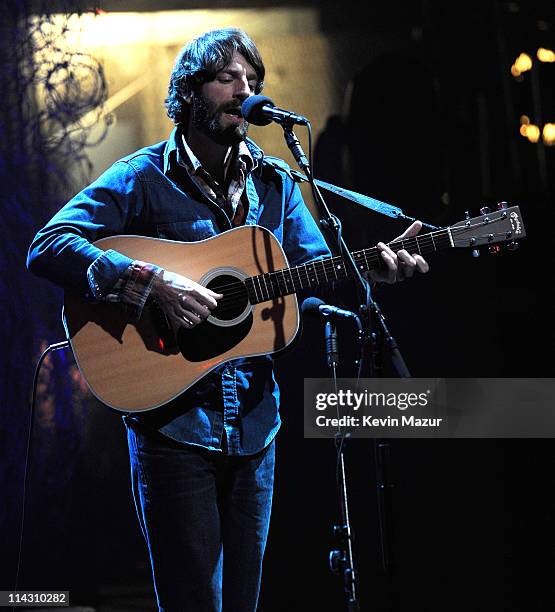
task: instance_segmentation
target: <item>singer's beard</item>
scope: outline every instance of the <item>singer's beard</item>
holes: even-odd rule
[[[223,113],[232,108],[237,108],[237,105],[230,103],[223,104],[218,106],[212,105],[200,92],[192,98],[191,116],[191,120],[194,127],[220,145],[232,146],[245,139],[247,134],[249,125],[247,121],[243,121],[238,125],[231,125],[224,127],[221,121]]]

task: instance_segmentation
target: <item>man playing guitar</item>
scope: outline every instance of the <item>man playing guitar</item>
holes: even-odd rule
[[[164,265],[110,248],[101,249],[102,239],[121,234],[184,242],[202,241],[234,228],[257,225],[269,229],[282,248],[290,265],[297,266],[331,255],[284,162],[265,155],[247,136],[248,125],[241,113],[241,102],[262,90],[265,70],[256,46],[245,33],[235,28],[206,32],[183,48],[177,59],[170,80],[166,109],[176,126],[168,140],[140,150],[120,160],[66,204],[36,236],[29,250],[28,268],[58,284],[85,304],[116,306],[138,330],[150,304],[156,304],[175,337],[205,324],[224,298],[223,293]],[[268,530],[273,485],[274,438],[280,426],[279,391],[273,375],[271,357],[261,354],[219,363],[207,357],[206,374],[156,410],[126,415],[133,493],[141,527],[148,546],[159,610],[171,611],[256,610],[264,549]],[[429,270],[423,256],[377,244],[383,267],[369,272],[371,279],[390,283]],[[141,374],[127,374],[125,397],[138,387],[143,396],[158,382],[141,383]],[[149,365],[135,358],[137,368],[148,368],[156,381],[163,381],[171,370]],[[150,351],[161,359],[171,358],[161,336],[159,349]],[[421,226],[417,221],[402,236],[416,236]],[[116,350],[124,337],[114,333]]]

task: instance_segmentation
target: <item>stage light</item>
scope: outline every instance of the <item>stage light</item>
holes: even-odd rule
[[[548,146],[553,146],[555,143],[555,123],[546,123],[543,128],[542,137],[544,144]]]
[[[526,72],[532,68],[532,60],[529,55],[525,53],[521,53],[515,61],[514,65],[516,69],[520,73]]]
[[[533,143],[538,143],[541,134],[543,142],[546,146],[553,146],[555,143],[555,123],[546,123],[543,127],[543,131],[539,126],[529,123],[529,118],[524,114],[521,118],[521,124],[519,129],[519,133]]]
[[[529,124],[531,125],[526,126],[526,136],[530,142],[535,143],[539,142],[540,134],[540,128],[533,124]]]
[[[537,58],[542,62],[550,63],[555,62],[555,53],[550,49],[543,48],[539,48],[537,51]]]
[[[551,123],[547,123],[542,127],[530,123],[530,118],[524,114],[520,116],[520,124],[519,131],[520,135],[526,138],[532,143],[538,143],[541,135],[543,143],[547,146],[553,146],[555,143],[555,124]],[[522,82],[523,80],[522,73],[531,70],[533,63],[531,57],[525,53],[521,53],[517,58],[511,68],[511,73],[517,81]],[[548,63],[555,62],[555,54],[552,50],[543,48],[538,48],[536,55],[539,61]]]

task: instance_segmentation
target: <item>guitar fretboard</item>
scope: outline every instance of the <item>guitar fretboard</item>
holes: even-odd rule
[[[336,256],[328,258],[317,260],[301,265],[255,276],[245,279],[245,283],[251,304],[255,304],[274,299],[306,289],[311,289],[320,285],[347,278],[353,275],[352,270],[346,266],[343,257]],[[449,229],[444,229],[424,235],[393,241],[388,246],[395,252],[405,249],[412,253],[429,254],[452,246]],[[361,273],[370,271],[381,267],[383,260],[377,247],[372,247],[352,253],[355,264]]]

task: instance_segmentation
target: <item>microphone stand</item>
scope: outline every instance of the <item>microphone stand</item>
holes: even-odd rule
[[[359,612],[360,607],[357,595],[358,578],[355,570],[352,544],[354,538],[350,523],[347,482],[346,478],[344,456],[344,450],[347,438],[339,428],[334,440],[337,452],[337,463],[336,474],[338,482],[340,506],[340,513],[341,523],[333,525],[333,534],[340,540],[341,548],[330,551],[329,556],[329,567],[332,572],[338,574],[343,574],[344,588],[347,598],[347,612]],[[337,366],[339,362],[337,331],[334,317],[325,315],[325,334],[326,358],[334,382],[335,390],[337,393]],[[360,332],[360,322],[357,320]]]
[[[309,162],[296,135],[293,130],[293,122],[282,122],[285,140],[299,166],[305,174],[306,178],[293,171],[293,177],[296,181],[307,180],[311,185],[314,198],[320,217],[320,223],[333,238],[335,248],[342,256],[347,266],[353,273],[361,301],[359,308],[360,316],[364,324],[364,346],[370,349],[362,351],[361,358],[364,352],[369,352],[368,369],[368,376],[372,377],[378,369],[377,362],[379,351],[377,344],[377,334],[372,333],[372,325],[374,318],[382,335],[386,347],[390,350],[392,363],[399,378],[411,377],[410,373],[396,342],[385,322],[385,318],[372,296],[370,284],[361,274],[341,233],[341,226],[337,218],[330,211],[319,188],[320,184],[328,188],[332,186],[317,180],[313,177]],[[400,209],[378,202],[381,208],[374,208],[378,213],[386,208],[390,210],[382,213],[392,217],[414,219],[404,215]],[[342,190],[334,187],[333,191],[340,194]],[[425,224],[429,227],[435,227],[429,224]]]
[[[332,550],[329,557],[330,570],[337,573],[343,572],[345,590],[347,598],[347,611],[352,612],[357,612],[360,608],[357,596],[357,577],[354,567],[352,547],[352,533],[349,520],[347,481],[346,483],[344,456],[345,436],[339,432],[335,438],[335,442],[338,458],[338,472],[340,495],[341,525],[334,525],[334,534],[340,538],[346,550]],[[286,123],[282,125],[286,142],[298,164],[310,181],[315,199],[321,214],[321,223],[329,232],[333,236],[337,249],[343,254],[348,266],[353,270],[359,282],[360,291],[365,295],[369,296],[369,285],[359,272],[350,252],[341,235],[341,227],[336,217],[332,215],[322,195],[314,181],[309,163],[297,137],[294,132],[292,123]],[[336,385],[336,367],[338,362],[337,347],[337,336],[334,323],[328,319],[326,323],[326,343],[327,361]],[[365,317],[367,321],[369,326],[369,317]]]
[[[340,538],[346,550],[334,550],[330,552],[329,565],[332,572],[338,573],[343,572],[345,590],[347,598],[347,611],[352,612],[358,612],[360,608],[357,596],[357,578],[354,566],[352,546],[352,532],[350,527],[348,507],[348,495],[344,459],[345,436],[339,432],[334,439],[338,456],[338,472],[340,495],[341,525],[334,525],[334,534]],[[333,237],[340,252],[346,253],[347,264],[353,269],[363,286],[368,284],[360,274],[352,257],[346,245],[341,236],[341,229],[337,218],[333,216],[313,179],[310,165],[298,139],[293,130],[293,123],[286,122],[281,124],[283,129],[286,142],[299,166],[305,173],[312,187],[315,199],[321,212],[321,224],[327,228]],[[330,319],[326,323],[326,346],[327,362],[330,368],[336,387],[336,368],[338,363],[337,340],[337,334],[334,322]],[[363,292],[368,293],[366,287]]]
[[[332,237],[337,250],[353,273],[361,302],[359,309],[363,330],[360,336],[361,344],[359,367],[359,377],[363,370],[364,353],[369,353],[367,371],[370,378],[379,370],[377,362],[379,353],[377,334],[372,331],[372,326],[375,321],[390,352],[392,364],[399,377],[410,377],[410,373],[394,338],[390,333],[381,310],[372,297],[370,284],[359,271],[341,233],[341,226],[338,220],[330,211],[317,184],[325,185],[314,179],[309,162],[293,129],[294,122],[281,122],[286,143],[311,186],[313,195],[320,217],[320,223]],[[352,557],[352,535],[348,521],[347,487],[345,475],[343,451],[346,438],[343,434],[337,433],[335,440],[337,451],[341,493],[340,498],[343,525],[334,527],[335,533],[343,538],[347,545],[347,555],[335,550],[330,555],[330,569],[343,570],[345,579],[345,588],[348,600],[347,608],[350,612],[360,610],[355,588],[357,582]],[[392,485],[388,480],[390,456],[390,447],[386,440],[374,439],[374,449],[378,505],[379,537],[381,551],[382,567],[386,575],[390,574],[392,556],[389,537],[391,509],[391,491]],[[390,207],[389,216],[401,216]],[[332,367],[332,374],[335,380],[335,363]],[[311,138],[311,126],[309,121],[307,125]],[[299,180],[297,172],[293,177]]]

